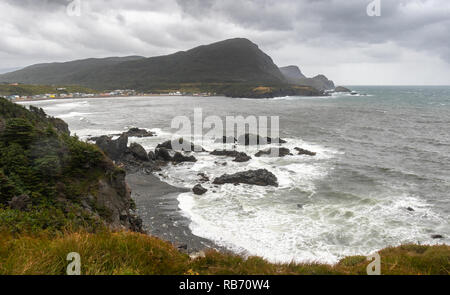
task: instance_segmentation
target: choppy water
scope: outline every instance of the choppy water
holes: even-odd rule
[[[206,184],[210,192],[200,197],[187,192],[179,196],[180,208],[192,221],[190,226],[194,234],[211,239],[231,249],[265,257],[273,261],[318,261],[332,263],[347,255],[360,254],[365,255],[390,245],[405,243],[450,243],[450,87],[354,87],[368,96],[353,96],[343,95],[325,98],[304,98],[296,97],[260,100],[221,98],[159,97],[115,98],[33,102],[48,113],[66,120],[72,131],[83,137],[121,132],[132,126],[151,129],[158,132],[158,137],[132,140],[141,143],[148,151],[166,139],[170,139],[174,131],[169,128],[172,117],[182,115],[192,117],[194,107],[201,107],[204,115],[280,116],[280,136],[288,141],[287,148],[302,147],[319,153],[316,157],[292,156],[281,158],[254,158],[248,163],[234,163],[231,158],[214,157],[207,154],[196,154],[198,163],[171,166],[163,171],[170,183],[180,186],[192,187],[199,182],[198,172],[204,172],[212,178],[221,174],[265,167],[279,178],[280,188],[228,185],[217,187]],[[211,140],[203,143],[207,150],[221,147]],[[433,240],[432,234],[442,234],[445,239]],[[252,155],[257,149],[245,151]],[[416,211],[407,211],[410,206]]]

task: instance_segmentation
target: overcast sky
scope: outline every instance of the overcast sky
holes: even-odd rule
[[[65,61],[82,58],[133,55],[151,56],[168,54],[200,45],[235,37],[245,37],[258,44],[262,50],[269,54],[279,66],[295,64],[309,77],[321,73],[343,85],[450,85],[450,0],[381,0],[381,16],[368,17],[367,6],[373,0],[90,0],[0,0],[0,69],[4,70],[42,62]],[[76,5],[78,1],[82,3],[79,17]],[[67,12],[67,7],[71,2],[74,9]]]

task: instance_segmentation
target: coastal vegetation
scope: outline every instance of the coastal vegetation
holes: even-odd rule
[[[299,68],[297,75],[291,76],[283,68],[279,68],[268,55],[250,40],[242,38],[235,38],[178,52],[170,55],[146,58],[137,56],[96,59],[88,59],[59,63],[40,64],[27,67],[17,71],[0,75],[0,82],[51,85],[80,85],[101,91],[119,89],[132,89],[144,93],[170,93],[177,92],[189,94],[200,93],[223,95],[231,97],[268,98],[279,96],[313,96],[324,95],[323,90],[334,90],[334,83],[322,75],[312,78],[307,78],[301,74]]]
[[[331,265],[316,263],[294,263],[282,264],[270,263],[259,257],[245,257],[213,251],[207,251],[203,257],[192,259],[170,244],[159,239],[143,234],[128,232],[99,231],[95,233],[89,233],[84,231],[72,232],[65,232],[55,236],[48,233],[13,235],[3,229],[0,233],[0,274],[37,275],[35,274],[62,275],[66,273],[67,263],[66,258],[68,253],[75,252],[80,253],[82,266],[81,271],[83,275],[148,275],[157,274],[180,275],[193,275],[197,274],[206,275],[232,274],[247,275],[367,275],[366,267],[369,263],[364,256],[353,256],[345,258],[335,265]],[[381,258],[381,274],[386,275],[430,275],[435,274],[448,275],[450,270],[450,246],[403,245],[398,247],[385,249],[379,252]]]
[[[134,205],[124,180],[125,171],[117,166],[95,145],[82,142],[75,136],[71,136],[67,124],[62,120],[49,117],[40,109],[33,107],[28,109],[0,98],[0,274],[38,274],[65,275],[67,265],[66,256],[71,252],[80,253],[82,261],[82,274],[98,275],[103,274],[123,275],[142,274],[353,274],[365,275],[368,262],[363,256],[346,257],[335,265],[308,263],[275,264],[258,257],[245,257],[210,250],[194,259],[169,243],[143,233],[138,219],[133,213]],[[405,245],[380,251],[382,274],[450,274],[450,246]]]
[[[0,96],[8,96],[12,95],[25,96],[29,96],[47,94],[57,94],[80,93],[98,93],[98,91],[96,90],[81,86],[76,86],[72,85],[66,86],[60,86],[40,85],[18,84],[0,84]]]

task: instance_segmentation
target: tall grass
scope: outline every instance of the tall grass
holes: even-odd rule
[[[364,275],[369,262],[362,256],[347,257],[335,265],[317,264],[276,264],[270,263],[259,257],[252,257],[246,258],[236,255],[208,251],[204,258],[190,259],[188,255],[182,253],[168,243],[153,237],[142,234],[127,232],[114,232],[106,231],[93,234],[85,232],[68,233],[55,237],[45,233],[39,234],[14,236],[8,233],[0,233],[0,274],[39,275],[45,274],[52,275],[65,275],[68,262],[66,258],[68,253],[77,252],[81,255],[82,275],[111,275],[194,274],[237,274],[262,275],[315,274]],[[450,247],[445,245],[433,246],[406,245],[398,247],[385,249],[379,252],[382,258],[381,269],[382,274],[407,275],[422,275],[439,274],[448,275],[450,270]]]

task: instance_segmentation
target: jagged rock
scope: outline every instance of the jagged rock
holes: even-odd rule
[[[182,138],[181,138],[177,140],[167,141],[162,143],[157,146],[157,148],[164,148],[170,150],[180,151],[191,152],[205,152],[205,151],[202,146],[195,145],[192,143],[188,141],[186,141]],[[174,149],[175,144],[179,145],[179,147]]]
[[[236,173],[231,175],[227,174],[223,175],[219,177],[214,180],[213,184],[217,184],[220,185],[229,183],[234,184],[240,184],[238,183],[265,186],[278,186],[278,182],[276,176],[272,173],[265,169],[261,169],[257,170],[252,170],[241,172]]]
[[[31,205],[32,203],[30,197],[27,195],[19,195],[21,196],[16,196],[12,198],[12,200],[8,202],[10,208],[13,209],[22,211],[26,211]]]
[[[220,156],[234,157],[235,159],[232,161],[239,162],[246,162],[252,159],[251,158],[251,157],[247,155],[247,154],[243,152],[239,152],[235,150],[216,150],[210,153],[211,155]]]
[[[149,161],[149,157],[147,153],[143,147],[139,144],[135,143],[132,143],[129,148],[128,151],[132,153],[135,158],[142,161]]]
[[[278,143],[282,144],[287,142],[286,141],[282,139],[278,138],[272,138],[268,137],[264,138],[258,135],[252,134],[246,133],[248,134],[241,135],[237,140],[237,142],[241,145],[249,146],[250,145],[264,145],[274,143]]]
[[[103,136],[99,137],[96,141],[96,145],[106,153],[112,160],[116,160],[116,161],[123,157],[123,156],[127,150],[128,141],[128,137],[126,134],[122,134],[118,139],[114,140],[112,140],[112,138],[108,136]]]
[[[200,181],[202,182],[206,182],[210,181],[210,178],[204,173],[198,173],[197,176],[200,176]]]
[[[172,161],[176,163],[189,162],[195,162],[198,160],[193,156],[185,156],[179,152],[176,152],[172,159]]]
[[[238,151],[234,150],[214,150],[214,151],[209,153],[212,155],[219,156],[236,157],[239,153]]]
[[[244,152],[240,152],[233,161],[236,162],[242,163],[243,162],[247,162],[251,160],[252,158],[245,153]]]
[[[166,148],[159,148],[155,149],[155,158],[158,160],[167,161],[171,161],[172,159],[172,157],[169,152]]]
[[[317,153],[310,151],[300,148],[296,147],[295,149],[298,153],[298,155],[303,155],[316,156]]]
[[[148,156],[149,160],[153,160],[152,161],[156,160],[156,156],[154,152],[155,151],[149,151]]]
[[[208,190],[205,188],[201,186],[203,185],[197,184],[198,185],[194,186],[192,190],[193,190],[194,194],[198,195],[202,195],[206,193]]]
[[[131,128],[126,132],[124,133],[129,137],[137,137],[141,138],[146,137],[151,137],[155,136],[155,133],[148,131],[144,129],[135,128]]]
[[[345,87],[339,86],[335,88],[335,92],[344,93],[348,93],[352,92],[351,90]]]
[[[438,234],[430,236],[434,239],[441,239],[445,238],[441,235]]]
[[[255,157],[260,157],[264,155],[268,155],[270,156],[274,155],[276,157],[284,157],[288,155],[293,155],[289,152],[291,151],[287,148],[269,148],[269,149],[261,151],[258,151],[255,155]]]

